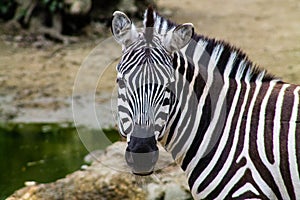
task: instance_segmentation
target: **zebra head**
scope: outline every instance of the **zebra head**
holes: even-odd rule
[[[157,29],[156,20],[157,14],[149,7],[145,14],[144,28],[138,30],[130,19],[123,13],[119,11],[114,12],[112,22],[112,32],[115,39],[122,47],[123,54],[120,62],[117,66],[118,100],[118,122],[119,130],[122,136],[127,138],[128,145],[125,154],[125,159],[134,174],[141,175],[147,175],[152,173],[158,158],[158,154],[157,141],[163,137],[170,111],[174,100],[170,86],[174,82],[173,53],[184,47],[190,40],[194,32],[192,24],[187,24],[179,25],[161,35]]]

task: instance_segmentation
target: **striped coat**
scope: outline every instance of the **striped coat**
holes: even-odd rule
[[[113,33],[118,42],[122,44],[125,53],[117,69],[127,82],[131,82],[130,76],[136,76],[144,67],[138,66],[133,62],[134,58],[143,55],[136,53],[135,48],[142,49],[144,44],[148,55],[159,56],[152,61],[156,66],[173,67],[172,80],[167,83],[163,82],[160,84],[170,86],[172,93],[161,103],[154,106],[169,106],[168,112],[163,113],[168,117],[160,120],[164,126],[158,131],[153,128],[154,136],[172,155],[175,160],[186,173],[191,191],[195,199],[300,199],[300,127],[299,123],[300,115],[299,94],[300,86],[286,83],[260,69],[251,62],[243,52],[227,43],[195,34],[190,34],[193,30],[190,24],[178,25],[166,19],[155,12],[150,8],[145,12],[144,28],[140,34],[125,15],[117,13],[113,20]],[[134,103],[128,102],[121,90],[119,94],[121,111],[119,109],[120,121],[126,122],[129,127],[135,127],[136,122],[133,118],[142,114],[136,115],[132,109],[141,97],[134,98]],[[127,152],[133,152],[132,147],[139,147],[145,145],[145,140],[136,138],[138,128],[125,129],[123,123],[119,124],[121,134],[128,139],[128,147]],[[125,24],[127,20],[129,33],[117,34],[121,29],[119,24]],[[129,153],[126,158],[132,168],[137,164]],[[145,91],[145,93],[154,93],[163,96],[164,89],[161,93],[154,89]],[[142,153],[152,152],[154,148],[150,147]],[[156,127],[156,113],[154,113],[154,127]],[[169,80],[169,72],[164,80]],[[131,88],[127,85],[120,88]],[[187,37],[192,37],[185,43]],[[143,102],[137,105],[144,106]],[[149,33],[149,27],[153,27]],[[171,62],[167,62],[170,56]],[[133,75],[129,71],[135,71]]]

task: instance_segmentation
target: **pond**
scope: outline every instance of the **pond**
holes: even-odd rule
[[[35,181],[39,183],[44,183],[51,182],[64,177],[68,174],[79,169],[84,164],[84,156],[88,154],[88,152],[80,140],[75,127],[70,123],[60,124],[38,123],[10,123],[8,124],[0,124],[0,168],[1,172],[0,177],[0,199],[4,199],[18,189],[24,186],[24,182],[29,181]],[[118,133],[113,129],[107,129],[103,131],[108,134],[111,140],[115,141],[119,139]],[[88,130],[92,132],[97,130]]]

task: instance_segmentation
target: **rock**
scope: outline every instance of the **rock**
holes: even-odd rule
[[[91,155],[93,156],[94,160],[90,166],[88,166],[52,183],[29,185],[17,191],[8,198],[8,200],[27,199],[32,199],[39,200],[45,199],[49,200],[64,199],[70,200],[91,199],[95,199],[99,200],[106,199],[111,200],[128,199],[153,200],[157,199],[174,200],[192,199],[192,198],[188,190],[187,182],[184,174],[180,168],[173,163],[171,163],[170,157],[167,152],[161,151],[160,154],[160,169],[153,175],[145,177],[135,176],[130,173],[128,168],[124,159],[124,152],[127,144],[123,142],[116,142],[107,148],[104,152],[100,151],[94,151]]]
[[[138,10],[137,6],[136,6],[134,1],[130,0],[122,0],[118,5],[118,9],[124,11],[122,12],[131,13],[136,13]]]
[[[90,0],[65,0],[64,2],[65,6],[64,11],[69,14],[74,15],[86,15],[90,10],[92,6],[92,1]]]
[[[26,186],[33,186],[37,184],[35,181],[27,181],[23,184]]]
[[[190,199],[191,197],[183,187],[178,184],[173,183],[168,183],[165,187],[164,186],[165,190],[164,200],[174,200],[178,199],[179,200]]]
[[[97,161],[97,159],[105,152],[102,150],[95,150],[89,153],[89,154],[84,157],[84,162],[89,163],[87,164],[92,164],[92,162]]]
[[[149,185],[148,183],[147,189],[148,193],[147,200],[151,200],[162,199],[164,198],[164,188],[160,187],[160,185],[154,183],[150,183]]]

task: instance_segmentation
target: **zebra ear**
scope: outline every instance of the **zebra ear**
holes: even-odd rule
[[[194,33],[194,29],[193,24],[189,23],[184,23],[186,24],[179,25],[172,31],[170,31],[167,35],[164,42],[166,49],[170,52],[178,51],[179,50],[188,44],[191,39],[192,38]]]
[[[131,20],[129,19],[125,13],[119,11],[115,11],[113,14],[113,16],[111,28],[112,33],[116,41],[126,47],[138,38],[138,33],[136,30],[135,26],[133,25]]]

